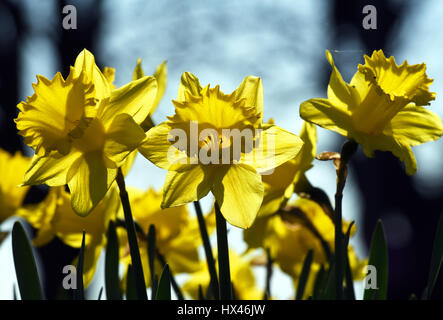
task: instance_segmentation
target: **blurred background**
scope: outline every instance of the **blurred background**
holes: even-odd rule
[[[0,147],[11,152],[20,150],[31,156],[33,152],[23,144],[13,121],[17,114],[16,104],[33,94],[32,84],[37,73],[51,79],[60,70],[65,77],[78,54],[84,47],[93,52],[99,67],[110,66],[116,69],[116,86],[130,82],[137,57],[142,59],[146,75],[152,73],[163,60],[168,60],[168,86],[164,97],[153,118],[157,124],[173,113],[172,99],[176,97],[180,76],[183,71],[190,71],[199,77],[202,84],[220,85],[225,93],[233,91],[247,75],[261,76],[264,87],[265,120],[272,117],[279,126],[298,134],[300,129],[299,106],[302,101],[315,97],[325,97],[331,69],[325,58],[325,49],[331,50],[337,65],[345,80],[349,81],[364,56],[382,48],[387,56],[394,55],[398,65],[406,59],[411,64],[426,62],[429,77],[435,79],[430,91],[437,92],[437,99],[430,107],[443,118],[443,104],[439,96],[443,94],[443,64],[441,58],[443,39],[443,3],[439,1],[362,0],[212,1],[201,0],[183,1],[53,0],[42,1],[26,0],[0,0]],[[367,256],[371,235],[378,218],[383,219],[389,247],[389,299],[408,299],[411,293],[420,295],[426,283],[436,225],[443,208],[443,139],[413,148],[418,164],[418,173],[412,177],[407,176],[398,160],[389,153],[377,152],[375,159],[368,159],[359,151],[352,161],[344,196],[344,218],[356,221],[358,231],[352,242],[361,258]],[[63,277],[62,267],[70,263],[77,252],[55,239],[51,244],[37,250],[43,277],[46,296],[52,298]],[[150,186],[162,188],[165,173],[140,156],[128,177],[128,184],[145,189]],[[0,246],[0,298],[11,299],[15,275],[9,239]],[[317,162],[308,174],[311,184],[324,188],[332,200],[335,192],[335,171],[331,163]],[[339,151],[343,140],[340,135],[318,128],[318,151]],[[272,280],[276,298],[289,299],[293,294],[291,281],[281,273]],[[62,26],[62,8],[69,3],[77,8],[77,30],[65,30]],[[365,30],[362,26],[364,5],[373,4],[377,10],[377,30]],[[230,227],[229,240],[239,252],[245,248],[240,230]],[[33,187],[25,200],[29,203],[40,201],[45,195],[45,187]],[[443,278],[437,282],[434,298],[443,298]],[[264,270],[257,270],[257,281],[264,283]],[[11,229],[12,223],[8,221],[0,226],[3,231]],[[204,203],[207,210],[210,205],[209,196]]]

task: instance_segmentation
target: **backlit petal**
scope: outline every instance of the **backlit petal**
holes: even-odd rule
[[[263,199],[264,189],[262,182],[261,177],[254,168],[247,165],[240,164],[227,167],[226,170],[217,170],[212,191],[220,207],[221,212],[227,221],[233,225],[245,229],[250,227],[254,222]]]
[[[168,171],[164,187],[163,201],[160,207],[164,208],[181,205],[198,200],[207,195],[210,190],[212,185],[211,172],[210,170],[205,170],[201,165],[189,165],[184,167],[182,171]]]

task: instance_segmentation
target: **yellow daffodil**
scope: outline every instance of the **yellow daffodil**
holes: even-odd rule
[[[426,64],[409,65],[406,61],[399,67],[392,56],[388,59],[384,56],[383,50],[373,52],[371,57],[365,55],[365,64],[360,66],[349,84],[344,81],[334,63],[331,53],[327,50],[326,55],[332,67],[332,72],[327,92],[328,99],[311,99],[302,103],[300,107],[300,115],[304,119],[354,140],[361,145],[365,154],[372,158],[375,150],[390,151],[405,164],[406,173],[412,175],[417,171],[417,165],[411,147],[440,138],[443,133],[443,128],[440,118],[434,113],[423,107],[435,99],[435,93],[429,91],[429,86],[433,81],[426,76]]]
[[[159,253],[163,255],[171,270],[174,274],[195,272],[199,268],[200,264],[198,252],[198,248],[201,244],[201,237],[199,231],[198,223],[196,218],[191,218],[186,206],[180,206],[172,208],[162,209],[160,205],[162,200],[162,193],[158,192],[151,188],[146,191],[133,188],[128,188],[131,206],[134,219],[142,228],[145,236],[148,232],[150,225],[154,225],[156,230],[156,247]],[[151,280],[146,239],[140,238],[140,253],[145,275],[145,281],[149,287]],[[121,251],[122,262],[127,265],[131,263],[131,259],[129,255],[129,248],[126,234],[119,232],[119,240]],[[163,267],[156,258],[156,274],[159,278]],[[210,225],[209,230],[213,230],[214,219],[207,219]],[[123,212],[120,212],[120,216],[123,217]]]
[[[27,220],[34,228],[38,229],[36,236],[33,240],[33,244],[38,247],[43,246],[50,242],[54,237],[58,237],[63,243],[74,248],[81,248],[83,229],[85,232],[84,281],[87,286],[93,278],[96,268],[98,259],[102,251],[106,246],[106,233],[110,220],[115,219],[120,204],[118,195],[115,187],[105,196],[87,217],[82,217],[76,214],[71,207],[71,196],[63,187],[50,188],[49,193],[43,202],[26,206],[17,211],[17,215]]]
[[[312,166],[312,162],[316,154],[316,146],[317,138],[315,125],[304,121],[300,134],[300,137],[304,143],[300,152],[293,158],[275,169],[273,173],[269,175],[263,175],[262,179],[264,186],[264,197],[258,216],[270,214],[277,212],[280,208],[286,204],[294,192],[304,191],[309,183],[305,174]]]
[[[21,206],[29,187],[20,187],[18,186],[22,181],[23,176],[29,166],[31,159],[22,155],[18,152],[13,155],[4,150],[0,149],[0,224],[2,222],[14,214],[17,209]]]
[[[251,228],[244,231],[244,239],[250,248],[260,248],[269,249],[271,257],[280,268],[284,272],[293,277],[294,281],[298,281],[304,260],[309,250],[313,249],[313,260],[314,264],[319,264],[312,270],[320,270],[320,265],[328,264],[328,256],[327,249],[333,254],[334,246],[334,225],[331,219],[316,202],[307,199],[299,198],[291,207],[291,211],[281,211],[277,214],[259,217]],[[352,246],[349,247],[350,264],[355,276],[362,278],[364,275],[362,271],[364,266],[364,262],[358,259],[353,250]],[[345,233],[350,224],[345,222],[342,226]],[[352,235],[355,231],[355,225],[352,230]]]
[[[157,91],[155,99],[152,106],[151,112],[141,124],[144,131],[147,131],[154,126],[151,116],[154,112],[158,106],[164,94],[166,89],[167,79],[167,65],[165,60],[157,68],[153,75],[157,81]],[[125,162],[122,167],[123,174],[126,175],[129,171],[133,164],[138,153],[137,149],[130,153],[127,157]],[[138,58],[136,66],[133,73],[133,81],[139,80],[144,77],[144,73],[143,69],[141,65],[141,59]],[[109,78],[112,79],[111,84],[113,80],[113,76]]]
[[[87,216],[104,196],[116,177],[117,169],[124,163],[126,156],[136,148],[145,136],[143,129],[139,126],[146,118],[151,110],[156,97],[157,83],[154,77],[144,77],[114,90],[111,86],[113,75],[112,69],[107,69],[106,76],[97,68],[93,55],[84,49],[78,56],[66,81],[58,72],[52,81],[37,75],[38,83],[33,85],[35,93],[17,106],[21,111],[15,120],[20,134],[24,137],[25,143],[35,149],[35,156],[24,178],[24,185],[46,184],[52,186],[60,186],[68,184],[71,194],[72,207],[77,214]]]
[[[202,88],[197,78],[186,71],[182,76],[177,99],[174,103],[176,114],[147,132],[146,137],[139,150],[145,157],[159,167],[168,170],[164,190],[162,207],[172,207],[201,199],[211,191],[217,201],[226,220],[233,225],[246,229],[251,226],[261,205],[264,193],[261,175],[295,157],[302,145],[301,139],[275,125],[262,123],[263,105],[263,90],[260,78],[248,76],[235,91],[228,95],[221,92],[219,86]]]
[[[230,249],[229,254],[231,276],[231,280],[233,285],[235,298],[239,300],[259,300],[263,299],[264,292],[257,287],[255,277],[252,268],[252,263],[253,257],[251,254],[241,255]],[[206,264],[202,262],[199,271],[196,272],[190,275],[190,279],[183,285],[183,291],[194,299],[198,299],[199,286],[201,286],[204,295],[210,284],[210,278]]]

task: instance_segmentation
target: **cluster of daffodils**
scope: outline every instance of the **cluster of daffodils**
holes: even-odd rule
[[[0,150],[0,223],[12,216],[23,218],[37,231],[31,245],[43,247],[56,237],[69,246],[81,249],[83,283],[87,287],[96,273],[99,258],[110,240],[108,229],[111,222],[117,226],[118,261],[123,270],[118,287],[130,294],[131,268],[140,268],[145,288],[152,288],[153,296],[167,264],[170,275],[187,274],[187,280],[179,285],[174,281],[177,297],[183,293],[190,298],[218,298],[217,287],[223,292],[222,273],[228,270],[229,292],[237,299],[273,298],[257,285],[253,268],[276,267],[291,277],[298,296],[306,298],[316,297],[320,274],[341,264],[334,260],[338,234],[352,236],[357,230],[352,223],[339,219],[329,200],[320,200],[312,194],[313,187],[305,173],[314,166],[317,138],[316,125],[336,132],[362,147],[364,154],[373,158],[375,150],[389,151],[404,163],[407,174],[415,174],[417,166],[411,147],[440,138],[443,128],[440,118],[426,108],[436,96],[428,88],[432,81],[425,73],[426,65],[397,65],[393,57],[387,59],[381,50],[367,57],[348,84],[343,80],[328,50],[326,56],[333,69],[325,98],[311,99],[300,104],[302,127],[299,135],[286,131],[271,120],[263,121],[263,86],[260,78],[248,75],[235,91],[226,95],[219,87],[202,86],[196,76],[188,72],[182,74],[176,100],[171,100],[176,112],[156,126],[151,117],[165,93],[167,74],[166,62],[159,65],[152,76],[146,76],[138,59],[132,81],[118,88],[114,85],[115,70],[109,67],[99,70],[91,53],[85,49],[78,56],[66,79],[58,72],[51,81],[38,75],[33,95],[18,105],[19,113],[15,120],[18,132],[35,152],[32,158]],[[124,179],[138,153],[168,173],[162,190],[125,188]],[[243,254],[223,247],[223,224],[227,222],[242,229],[247,248]],[[344,247],[345,264],[353,280],[363,279],[367,260],[359,258],[350,244]],[[186,205],[193,202],[199,208],[198,201],[211,193],[214,198],[214,209],[206,215],[191,215]],[[27,204],[25,197],[31,185],[49,185],[49,192],[41,203]],[[217,230],[218,251],[212,250],[208,238]],[[206,260],[198,250],[204,245]],[[130,238],[134,225],[137,236]],[[150,240],[153,225],[155,241]],[[305,273],[307,264],[310,270],[308,278]]]

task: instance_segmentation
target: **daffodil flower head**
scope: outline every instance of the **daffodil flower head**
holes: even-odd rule
[[[309,185],[306,175],[306,172],[313,167],[312,163],[315,157],[316,153],[317,134],[315,125],[304,121],[299,135],[304,143],[300,152],[295,157],[276,168],[272,174],[262,176],[264,187],[264,198],[259,211],[259,217],[277,212],[280,208],[284,206],[294,193],[298,193],[306,190]]]
[[[159,167],[168,170],[164,190],[162,207],[172,207],[201,199],[211,191],[220,206],[222,213],[230,224],[243,228],[251,227],[263,199],[263,186],[260,174],[267,173],[295,156],[299,151],[303,143],[297,136],[286,131],[275,125],[262,123],[263,107],[263,88],[260,78],[251,76],[246,77],[239,87],[230,94],[224,94],[217,85],[215,88],[201,86],[196,76],[186,72],[182,76],[177,99],[173,101],[176,113],[166,121],[149,130],[139,150],[144,156]]]
[[[157,90],[157,84],[154,77],[145,77],[113,90],[112,85],[114,74],[113,69],[105,69],[104,75],[96,65],[94,57],[88,50],[83,50],[78,56],[66,80],[58,72],[52,81],[37,75],[38,82],[33,85],[35,93],[17,106],[21,111],[15,120],[20,134],[24,137],[24,141],[36,151],[33,160],[25,175],[23,184],[32,185],[45,183],[50,186],[59,186],[68,184],[72,197],[72,206],[77,214],[85,216],[92,210],[103,197],[115,179],[118,167],[122,166],[129,153],[136,149],[145,136],[143,129],[139,126],[146,118],[151,111]]]
[[[300,115],[304,119],[354,140],[361,145],[365,154],[369,157],[373,157],[375,150],[389,151],[405,163],[406,173],[412,175],[417,171],[417,163],[410,147],[440,138],[443,133],[443,128],[440,118],[434,113],[423,107],[435,99],[435,93],[429,91],[429,86],[433,81],[426,76],[426,64],[409,65],[406,61],[400,66],[396,64],[394,57],[386,58],[382,50],[373,52],[371,57],[365,55],[365,64],[360,66],[349,84],[344,81],[334,63],[331,53],[327,50],[326,55],[332,67],[332,72],[327,92],[328,99],[311,99],[302,103],[300,107]]]
[[[197,271],[200,267],[200,262],[198,249],[201,244],[201,238],[197,219],[191,216],[186,206],[161,209],[162,193],[151,188],[145,191],[130,187],[129,186],[128,191],[130,199],[131,207],[134,219],[143,230],[144,234],[148,234],[149,227],[154,224],[156,235],[156,248],[164,257],[173,272],[177,274],[182,273],[189,273]],[[139,239],[140,245],[140,250],[145,278],[147,286],[151,285],[150,281],[151,277],[150,271],[146,239]],[[119,232],[120,239],[119,242],[122,261],[126,266],[132,263],[129,253],[129,244],[126,232]],[[157,259],[155,264],[156,275],[159,276],[163,267]],[[206,218],[206,224],[210,226],[214,216],[210,214]],[[119,210],[119,216],[123,219],[123,211]],[[211,227],[207,229],[210,232],[215,228]]]
[[[328,216],[319,204],[311,200],[303,198],[299,198],[295,201],[290,203],[285,209],[271,215],[259,216],[253,226],[249,229],[244,231],[244,239],[250,249],[262,248],[270,250],[270,255],[275,263],[280,267],[282,271],[293,277],[294,281],[298,281],[300,276],[304,260],[309,250],[313,250],[313,269],[320,269],[320,265],[324,265],[328,264],[329,259],[328,255],[333,253],[334,247],[334,242],[335,226],[330,216]],[[348,246],[348,253],[351,258],[350,262],[353,273],[360,278],[364,275],[362,271],[364,264],[364,260],[358,258],[352,246]],[[347,232],[350,223],[343,220],[343,232]],[[351,236],[355,234],[356,229],[355,224],[351,230]]]
[[[17,210],[17,216],[27,220],[38,231],[32,242],[34,246],[39,247],[46,245],[56,237],[70,247],[77,248],[81,248],[83,231],[85,231],[84,282],[86,286],[90,283],[95,273],[96,268],[101,252],[106,246],[106,232],[110,220],[114,220],[120,204],[117,190],[113,187],[87,217],[80,216],[73,211],[71,205],[71,195],[66,191],[64,187],[51,187],[46,198],[41,203],[27,205]],[[74,261],[74,265],[78,264]]]
[[[2,149],[0,149],[0,209],[0,224],[5,220],[14,214],[17,209],[21,206],[25,197],[29,187],[22,187],[18,186],[22,181],[22,177],[29,166],[31,159],[22,155],[18,151],[13,155]]]

